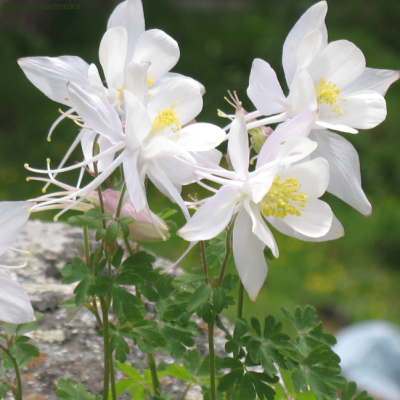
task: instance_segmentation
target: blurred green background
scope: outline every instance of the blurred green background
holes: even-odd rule
[[[296,304],[316,306],[329,329],[351,322],[374,318],[384,318],[400,325],[400,260],[399,256],[400,240],[400,137],[399,132],[400,86],[396,82],[387,93],[388,118],[377,128],[354,135],[345,134],[359,151],[364,189],[373,207],[372,217],[366,218],[331,195],[324,196],[345,228],[346,237],[333,242],[311,244],[275,234],[281,254],[279,259],[269,262],[269,274],[263,289],[254,305],[246,297],[245,315],[262,317],[268,313],[280,314],[278,306],[282,305],[292,310]],[[35,182],[26,183],[23,164],[27,162],[36,168],[45,168],[45,158],[50,157],[54,166],[60,160],[77,133],[74,123],[64,122],[59,125],[50,144],[46,141],[47,130],[58,116],[59,105],[49,100],[26,79],[16,62],[19,57],[75,55],[98,65],[98,45],[105,30],[108,17],[118,1],[70,0],[12,0],[8,3],[49,4],[81,4],[81,10],[24,10],[0,11],[0,200],[20,200],[41,195],[41,185]],[[205,85],[204,109],[197,120],[212,122],[223,126],[226,122],[217,117],[217,107],[231,113],[230,107],[223,100],[227,89],[236,90],[246,109],[254,109],[246,96],[250,68],[254,58],[261,58],[273,65],[284,88],[285,84],[281,63],[282,46],[288,31],[313,1],[285,0],[280,2],[263,0],[143,0],[147,28],[161,28],[178,41],[181,51],[181,58],[174,71],[193,77]],[[370,68],[400,69],[400,2],[396,0],[336,0],[329,2],[327,22],[330,41],[344,38],[355,43],[364,53]],[[168,242],[150,246],[156,253],[175,260],[187,245],[177,237]],[[172,205],[150,186],[149,197],[152,209],[157,212]],[[199,265],[198,249],[194,249],[181,265],[188,270]],[[190,193],[207,194],[192,185],[184,189],[184,198]],[[77,150],[71,159],[71,163],[82,158]],[[184,223],[181,214],[176,214],[178,226]],[[50,215],[34,215],[48,220]],[[64,178],[73,182],[76,176]]]

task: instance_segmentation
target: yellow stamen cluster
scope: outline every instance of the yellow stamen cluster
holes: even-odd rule
[[[151,76],[147,75],[147,84],[148,88],[154,88],[155,86],[153,84],[154,78],[153,80],[154,76],[153,75]]]
[[[346,99],[343,99],[339,96],[342,91],[340,88],[336,88],[337,85],[326,81],[325,79],[321,78],[318,85],[315,85],[316,94],[317,96],[317,100],[318,104],[324,104],[322,103],[328,104],[331,108],[331,112],[338,113],[339,117],[343,112],[341,108],[338,104],[337,101],[346,101]]]
[[[270,189],[261,202],[262,208],[262,214],[265,216],[273,216],[277,218],[283,218],[288,214],[299,216],[301,215],[300,210],[304,210],[306,200],[309,196],[299,191],[300,187],[297,179],[289,178],[282,182],[279,181],[279,175],[277,175]]]
[[[169,127],[175,132],[183,128],[179,120],[179,115],[182,111],[174,111],[175,106],[180,102],[178,101],[170,108],[166,107],[161,111],[159,112],[157,116],[154,120],[152,124],[152,130],[150,136],[156,135],[160,133]]]

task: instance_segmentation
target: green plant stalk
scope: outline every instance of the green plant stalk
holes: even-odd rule
[[[156,394],[161,391],[161,385],[159,381],[156,368],[156,364],[155,360],[154,355],[153,353],[147,353],[147,360],[149,368],[151,375],[154,392]]]
[[[124,182],[122,187],[119,200],[118,205],[116,212],[116,218],[119,218],[121,213],[123,200],[126,190],[126,186],[125,182]]]
[[[205,284],[208,284],[209,282],[208,275],[208,271],[206,257],[205,243],[204,241],[200,241],[201,251],[202,259],[203,269],[205,273]]]
[[[84,226],[84,237],[85,255],[86,264],[88,268],[89,270],[90,268],[90,250],[88,232],[88,227],[86,226]]]
[[[123,239],[126,247],[130,256],[134,255],[135,253],[132,249],[130,245],[129,240],[127,237],[123,236]]]
[[[110,363],[112,359],[110,351],[109,332],[108,309],[105,300],[103,296],[99,296],[100,301],[101,305],[103,320],[103,330],[104,352],[104,370],[103,393],[103,400],[108,400],[108,395],[110,371]],[[111,379],[111,385],[114,380],[114,388],[111,389],[115,391],[115,380]]]
[[[15,370],[17,387],[17,392],[15,393],[13,392],[15,400],[22,400],[22,384],[20,372],[18,364],[16,360],[11,354],[8,349],[1,345],[0,346],[1,350],[8,355],[12,362]]]
[[[111,388],[112,400],[116,400],[117,399],[115,381],[115,374],[114,370],[113,355],[111,351],[110,354],[110,372]]]
[[[232,251],[232,247],[231,238],[234,225],[235,215],[232,219],[227,231],[226,244],[226,252],[225,257],[223,261],[219,278],[221,285],[224,277],[225,271],[230,255]]]
[[[238,302],[237,317],[238,319],[242,319],[243,317],[243,312],[244,294],[244,286],[241,280],[240,279],[239,287]]]
[[[213,312],[213,316],[212,320],[208,325],[208,334],[209,350],[209,354],[210,376],[210,382],[211,400],[216,400],[216,378],[215,363],[214,340],[214,331],[215,315],[216,315],[214,310]]]

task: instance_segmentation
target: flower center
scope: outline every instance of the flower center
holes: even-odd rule
[[[152,124],[152,130],[150,134],[152,137],[160,133],[169,127],[175,132],[183,128],[179,120],[179,114],[183,112],[179,111],[175,111],[174,109],[179,102],[178,100],[171,108],[166,107],[161,111],[157,115]]]
[[[300,192],[300,186],[297,179],[289,178],[282,182],[279,181],[279,175],[277,175],[270,189],[261,202],[262,208],[262,214],[265,216],[273,216],[277,218],[283,218],[288,214],[300,216],[301,214],[300,210],[304,210],[306,199],[309,197],[305,194]]]
[[[339,117],[343,112],[337,101],[346,101],[346,99],[343,99],[339,96],[342,91],[340,88],[336,88],[337,85],[331,82],[327,82],[325,79],[321,78],[318,85],[314,85],[316,90],[317,100],[318,104],[322,104],[325,103],[329,105],[332,112],[337,113]]]

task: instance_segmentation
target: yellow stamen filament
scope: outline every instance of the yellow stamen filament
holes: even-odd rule
[[[121,86],[123,87],[118,88],[117,90],[119,93],[119,101],[122,102],[124,101],[124,98],[123,91],[125,87],[125,83]]]
[[[152,130],[149,136],[154,136],[160,133],[169,127],[175,132],[181,130],[182,126],[179,120],[179,114],[183,112],[179,111],[174,111],[175,107],[179,102],[174,103],[171,108],[166,107],[161,111],[157,115],[152,124]]]
[[[308,197],[306,194],[300,192],[300,186],[297,179],[289,178],[282,182],[279,181],[279,175],[277,175],[270,189],[261,202],[262,208],[262,214],[265,216],[273,216],[277,218],[283,218],[288,214],[299,216],[302,214],[300,210],[304,210],[306,201]]]
[[[319,105],[324,103],[329,105],[332,112],[338,113],[338,117],[343,114],[342,108],[338,105],[338,101],[345,101],[348,99],[343,99],[339,96],[342,91],[341,89],[336,87],[337,85],[331,82],[327,82],[325,79],[321,78],[318,85],[315,85],[316,94],[317,96],[317,101]]]

